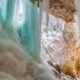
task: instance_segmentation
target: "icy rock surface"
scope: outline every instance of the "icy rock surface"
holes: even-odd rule
[[[65,21],[64,21],[59,18],[57,18],[49,14],[49,23],[48,27],[46,27],[46,23],[44,17],[42,23],[42,27],[41,34],[42,32],[41,39],[41,58],[46,61],[47,60],[50,58],[54,60],[57,64],[64,63],[66,60],[67,59],[65,55],[64,54],[64,50],[63,52],[64,46],[64,40],[63,35],[65,31]]]

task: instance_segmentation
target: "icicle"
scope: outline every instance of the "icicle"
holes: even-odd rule
[[[16,33],[15,32],[13,23],[14,15],[15,7],[17,3],[18,6],[18,0],[7,0],[7,4],[6,13],[6,18],[3,28],[4,26],[4,29],[8,34],[11,38],[11,39],[17,43],[19,43],[19,39]],[[17,19],[17,18],[16,17],[16,19]]]
[[[0,0],[0,5],[2,18],[4,23],[3,24],[5,23],[6,17],[6,10],[7,4],[7,0]]]
[[[45,11],[45,18],[46,24],[45,22],[46,26],[47,27],[48,27],[49,19],[49,0],[43,0],[43,11]],[[44,15],[43,16],[44,18]]]
[[[77,29],[76,27],[77,34],[76,32],[77,36],[76,34],[77,37],[77,41],[78,40],[80,46],[80,33],[79,35],[80,31],[80,0],[74,0],[76,9],[77,13],[76,11],[77,16],[76,25]]]
[[[24,21],[23,25],[22,23],[21,35],[22,43],[24,46],[24,48],[25,46],[27,50],[30,51],[31,47],[30,48],[31,44],[30,41],[31,43],[30,35],[31,31],[30,33],[31,28],[30,24],[31,26],[31,20],[30,22],[31,17],[30,19],[31,15],[31,2],[30,4],[29,0],[24,0],[22,1],[23,3],[22,7],[23,5],[24,18],[25,16]]]
[[[3,23],[2,14],[1,7],[0,9],[0,31],[2,31]]]
[[[23,6],[24,20],[23,25],[22,23],[21,34],[22,44],[24,45],[29,52],[30,54],[35,60],[40,61],[40,33],[41,21],[40,23],[41,16],[41,12],[42,14],[41,9],[43,9],[39,7],[38,9],[37,4],[33,4],[30,0],[23,0],[22,3],[23,1]],[[40,5],[41,7],[41,2]]]
[[[46,5],[45,3],[46,15],[46,24],[48,28],[49,18],[49,0],[45,0]]]
[[[23,5],[23,0],[18,0],[15,6],[14,14],[13,21],[14,30],[21,39],[21,30],[23,26],[24,20]]]
[[[6,20],[5,27],[8,32],[13,32],[13,27],[12,23],[14,12],[15,4],[16,0],[8,0],[7,3],[7,9],[6,16]]]

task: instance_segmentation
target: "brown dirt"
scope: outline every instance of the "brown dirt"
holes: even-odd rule
[[[73,18],[74,13],[76,10],[75,9],[74,0],[50,0],[50,4],[49,2],[50,6],[50,13],[59,18],[61,18],[65,20],[66,22],[70,22],[74,20],[74,16]]]

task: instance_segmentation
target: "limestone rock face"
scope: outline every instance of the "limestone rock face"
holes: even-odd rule
[[[43,18],[43,23],[41,33],[42,31],[41,40],[41,58],[46,61],[46,60],[50,58],[51,59],[58,64],[65,63],[65,62],[67,58],[64,54],[64,47],[65,41],[63,35],[65,31],[65,25],[66,27],[65,22],[66,21],[60,20],[62,19],[56,18],[57,17],[51,15],[50,13],[49,16],[49,26],[47,27],[46,28],[45,21]]]
[[[74,60],[76,60],[79,58],[79,52],[80,54],[79,50],[80,51],[79,47],[79,43],[77,41],[78,38],[74,38],[77,37],[78,32],[75,31],[77,31],[76,28],[78,28],[74,25],[72,24],[74,23],[69,23],[67,24],[64,20],[57,18],[56,17],[51,15],[50,13],[49,16],[49,25],[50,26],[46,27],[44,17],[43,20],[42,31],[41,29],[42,33],[41,40],[41,57],[43,61],[48,62],[51,66],[55,66],[56,62],[58,65],[64,64],[68,61],[66,60],[70,60],[69,63],[70,65],[67,65],[70,67],[71,66],[70,70],[69,72],[69,68],[67,69],[66,65],[65,68],[67,70],[64,70],[63,66],[61,69],[61,73],[64,71],[66,71],[70,73],[71,74],[66,74],[68,75],[72,74],[71,71],[73,71],[75,65],[74,64]],[[66,75],[64,75],[64,77],[68,80]],[[79,73],[79,70],[76,71]],[[68,51],[70,51],[69,53],[68,55]],[[75,56],[75,59],[74,58],[73,56]],[[65,72],[64,72],[65,74],[67,73]],[[62,77],[63,77],[63,76],[59,75]],[[71,80],[73,80],[72,78]],[[53,62],[50,62],[51,61]]]

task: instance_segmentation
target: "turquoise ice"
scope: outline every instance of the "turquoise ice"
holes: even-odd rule
[[[4,29],[9,30],[7,31],[11,33],[9,34],[13,34],[15,32],[20,39],[21,43],[29,53],[32,57],[38,61],[40,60],[40,54],[39,56],[40,50],[40,22],[39,18],[40,18],[39,14],[40,16],[39,12],[39,8],[37,8],[37,6],[30,2],[32,1],[29,0],[0,0],[0,17],[2,18],[2,22],[4,26],[3,25]],[[23,22],[21,24],[17,22],[17,15],[18,17],[17,13],[18,15],[19,5],[20,1],[22,1],[23,12],[22,16],[24,17]]]

